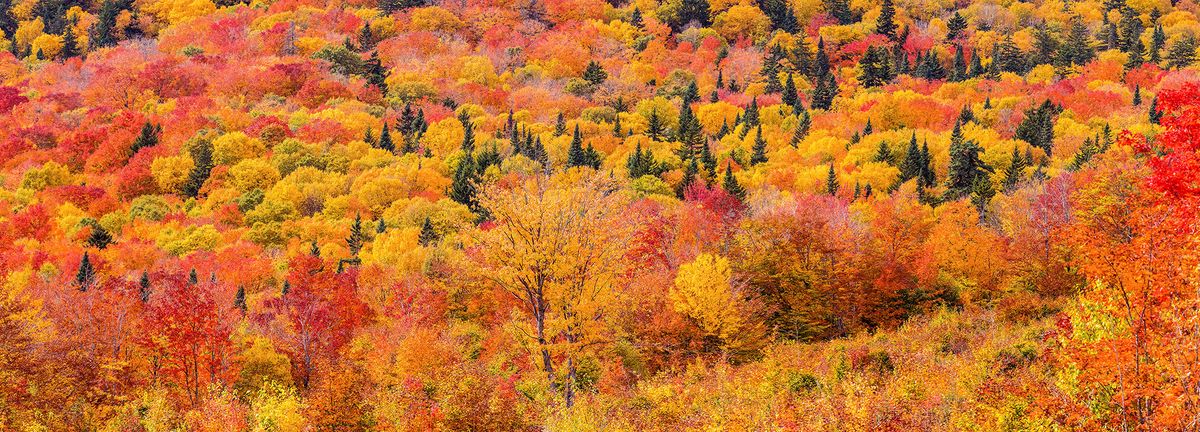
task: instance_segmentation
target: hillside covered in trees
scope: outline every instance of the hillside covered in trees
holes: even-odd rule
[[[0,431],[684,431],[1200,431],[1200,77],[1195,66],[1200,7],[1194,0],[248,0],[1,0],[0,51]]]

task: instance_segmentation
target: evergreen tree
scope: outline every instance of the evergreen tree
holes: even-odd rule
[[[947,23],[947,30],[946,41],[953,41],[965,35],[965,31],[969,25],[966,20],[957,10]]]
[[[1019,124],[1014,137],[1028,142],[1035,147],[1043,149],[1047,155],[1051,154],[1053,145],[1053,128],[1055,119],[1061,110],[1047,99],[1039,106],[1025,111],[1026,118]]]
[[[717,161],[711,150],[710,146],[706,143],[701,143],[701,161],[704,166],[707,178],[711,181],[715,176],[717,165]]]
[[[876,33],[883,35],[894,41],[897,36],[896,32],[897,26],[895,22],[895,10],[893,0],[883,0],[881,6],[881,11],[876,21]]]
[[[932,164],[932,160],[927,141],[923,143],[921,153],[921,163],[920,180],[919,185],[925,187],[932,187],[937,184],[936,174],[933,169]]]
[[[430,218],[426,217],[423,223],[418,239],[421,246],[428,246],[437,241],[439,236],[432,225]]]
[[[593,60],[590,60],[583,73],[582,78],[586,81],[594,85],[602,84],[608,77],[608,74],[600,64]]]
[[[861,83],[867,87],[876,87],[890,82],[894,76],[889,63],[889,57],[883,47],[868,47],[859,63],[862,73]]]
[[[559,112],[556,117],[555,130],[555,136],[563,136],[566,132],[566,124],[563,113]]]
[[[936,52],[930,51],[923,56],[917,67],[916,72],[916,76],[930,80],[939,80],[947,78],[947,72],[939,59]]]
[[[309,256],[310,255],[317,258],[321,258],[321,249],[316,241],[312,241],[310,244]]]
[[[793,74],[789,72],[783,87],[781,101],[786,105],[794,107],[799,103],[799,100]]]
[[[1180,69],[1190,66],[1195,62],[1196,54],[1196,39],[1191,34],[1185,34],[1176,41],[1171,47],[1168,53],[1167,59],[1169,68]]]
[[[76,284],[80,292],[85,292],[94,285],[97,279],[96,271],[90,259],[89,253],[85,252],[79,265],[75,280]]]
[[[369,51],[374,49],[376,44],[375,36],[372,33],[370,27],[370,22],[364,24],[359,34],[359,43],[360,51]]]
[[[919,177],[924,167],[924,163],[921,152],[917,144],[915,133],[913,133],[910,140],[904,159],[900,167],[900,177],[902,182]]]
[[[1025,162],[1020,155],[1016,146],[1014,146],[1011,157],[1011,161],[1004,173],[1003,185],[1004,191],[1013,191],[1022,180],[1025,167]]]
[[[660,141],[665,131],[665,129],[661,118],[657,112],[657,108],[653,108],[647,121],[647,136],[656,141]]]
[[[194,165],[187,180],[182,187],[182,191],[185,196],[194,198],[198,196],[205,183],[209,177],[214,166],[212,158],[212,144],[209,138],[205,137],[198,140],[191,150],[191,154]]]
[[[387,230],[387,225],[385,221],[381,216],[377,221],[376,228],[376,234],[382,234],[386,232]]]
[[[837,83],[832,74],[826,74],[823,79],[819,79],[811,97],[811,105],[813,109],[818,109],[827,110],[831,108],[834,100],[839,92]]]
[[[147,272],[143,271],[140,278],[139,283],[139,297],[142,303],[147,303],[149,300],[152,292],[152,288],[150,279]]]
[[[388,70],[382,66],[377,51],[373,51],[371,57],[364,63],[364,70],[368,83],[378,88],[381,94],[386,96],[388,93],[388,88],[386,83],[386,79],[390,74]]]
[[[74,28],[74,21],[71,24],[66,26],[62,34],[63,40],[63,44],[58,56],[64,60],[80,55],[77,38]]]
[[[1070,163],[1067,165],[1067,169],[1071,171],[1077,171],[1087,164],[1099,151],[1098,147],[1098,136],[1097,139],[1089,138],[1085,139],[1084,141]]]
[[[459,119],[463,128],[463,136],[460,147],[465,153],[472,153],[475,148],[475,142],[474,127],[465,110],[460,114]]]
[[[578,123],[575,127],[573,134],[572,141],[568,150],[567,167],[574,167],[587,166],[588,164],[587,158],[582,145],[583,142]]]
[[[248,308],[247,308],[245,288],[243,285],[239,285],[236,293],[233,305],[236,309],[240,310],[244,316],[247,312]]]
[[[706,0],[682,0],[674,19],[669,22],[670,26],[674,32],[679,32],[692,23],[698,24],[699,27],[707,27],[711,26],[711,21],[709,16],[710,6]]]
[[[810,76],[817,79],[831,74],[832,66],[828,55],[825,48],[825,44],[823,38],[818,39],[817,51],[814,60]]]
[[[1150,62],[1156,65],[1160,64],[1162,60],[1162,50],[1164,49],[1167,37],[1163,28],[1161,25],[1157,25],[1152,36],[1149,57]]]
[[[766,149],[767,143],[762,135],[762,129],[760,125],[757,129],[754,144],[752,148],[752,155],[750,161],[751,166],[767,162]]]
[[[980,222],[985,220],[989,203],[996,193],[989,176],[985,175],[981,175],[976,177],[972,185],[971,192],[971,203],[975,206],[978,213]]]
[[[687,190],[696,182],[699,169],[697,161],[694,157],[688,164],[685,169],[684,175],[677,187],[676,192],[677,196],[681,199],[685,198]]]
[[[840,25],[848,25],[858,21],[858,19],[850,8],[849,0],[824,0],[825,7],[825,11],[839,22]]]
[[[632,25],[636,27],[641,27],[643,23],[643,18],[640,9],[635,7],[629,18],[628,22]]]
[[[982,65],[981,57],[977,51],[972,53],[970,66],[967,72],[967,77],[972,78],[976,78],[985,75],[987,72]]]
[[[683,105],[688,106],[699,101],[700,98],[699,93],[699,89],[697,83],[693,80],[688,86],[681,97],[682,103]]]
[[[290,282],[285,279],[283,282],[281,289],[281,296],[286,296],[290,291]]]
[[[159,142],[159,138],[161,134],[161,126],[156,126],[148,121],[144,123],[139,135],[131,145],[130,157],[131,157],[137,154],[141,149],[156,146]]]
[[[872,160],[876,162],[885,162],[889,164],[894,164],[893,156],[890,147],[886,141],[881,141],[880,145],[877,150],[877,151]]]
[[[113,241],[112,235],[96,221],[91,221],[90,225],[91,229],[90,233],[85,243],[89,246],[102,250],[107,248]]]
[[[748,129],[759,125],[759,110],[756,97],[755,96],[745,110],[743,115],[741,121],[746,127]]]
[[[806,110],[801,113],[798,121],[793,133],[790,143],[792,147],[796,148],[801,141],[807,136],[811,127],[811,116]]]
[[[395,146],[392,139],[388,123],[385,121],[381,130],[380,136],[378,142],[378,148],[385,150],[394,154],[395,150]]]
[[[477,210],[478,204],[476,198],[476,183],[479,175],[475,167],[475,163],[473,155],[468,151],[459,162],[456,168],[447,196],[458,203],[466,205],[473,210]]]
[[[965,55],[961,45],[957,45],[955,51],[955,55],[953,63],[953,68],[950,75],[950,81],[962,81],[968,79],[968,66],[965,59]]]
[[[1152,99],[1148,115],[1148,119],[1150,123],[1155,124],[1160,124],[1161,119],[1163,112],[1158,109],[1157,96],[1154,96]]]
[[[346,240],[347,247],[352,257],[357,257],[364,244],[365,238],[362,228],[361,215],[357,215],[351,226],[351,232],[349,236]]]
[[[796,33],[800,31],[800,26],[797,18],[786,0],[761,0],[761,9],[770,19],[773,27],[788,33]]]
[[[1132,106],[1140,106],[1142,102],[1141,92],[1140,89],[1140,85],[1135,85],[1135,89],[1132,98]]]
[[[1066,40],[1062,45],[1058,53],[1058,60],[1061,65],[1084,65],[1090,62],[1095,56],[1095,51],[1092,45],[1092,38],[1086,26],[1080,16],[1076,16],[1071,19],[1071,27]]]
[[[951,136],[949,169],[946,181],[946,199],[955,199],[971,192],[974,187],[978,177],[985,176],[993,170],[979,158],[979,153],[983,151],[975,142],[965,140],[961,129],[961,125],[957,122]]]
[[[829,165],[826,183],[826,192],[832,196],[836,196],[838,192],[839,188],[839,184],[836,171],[835,171],[833,163],[830,163]]]
[[[745,200],[747,192],[740,184],[732,173],[731,164],[727,162],[727,167],[722,186],[725,191],[741,201]]]

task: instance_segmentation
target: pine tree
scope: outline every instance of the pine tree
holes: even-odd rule
[[[1185,34],[1176,41],[1171,47],[1168,53],[1167,59],[1169,68],[1180,69],[1190,66],[1195,62],[1196,54],[1196,41],[1195,37],[1189,34]]]
[[[732,173],[731,163],[727,163],[727,167],[722,185],[723,189],[732,196],[736,197],[739,201],[744,201],[748,192],[740,184]]]
[[[762,134],[762,129],[760,125],[757,129],[754,144],[752,148],[752,155],[750,161],[751,166],[767,162],[766,149],[767,143]]]
[[[706,0],[682,0],[681,4],[675,15],[675,19],[670,22],[670,26],[674,32],[679,32],[690,24],[695,23],[702,27],[708,27],[712,24],[709,16],[710,6]]]
[[[143,271],[140,278],[139,283],[139,297],[142,303],[146,303],[149,301],[152,291],[151,281],[147,272]]]
[[[137,154],[141,149],[156,146],[159,142],[159,138],[161,134],[161,126],[157,126],[148,121],[144,123],[139,135],[130,146],[130,155],[131,157]]]
[[[281,296],[286,296],[290,291],[290,282],[285,279],[283,282],[281,289]]]
[[[883,35],[894,41],[896,40],[897,34],[896,35],[897,26],[894,20],[895,16],[895,10],[893,0],[882,0],[881,11],[876,21],[876,33]]]
[[[1058,62],[1062,65],[1084,65],[1090,62],[1095,56],[1095,51],[1092,45],[1092,38],[1088,29],[1079,15],[1071,18],[1071,27],[1066,40],[1062,45],[1058,54]]]
[[[827,177],[826,182],[826,192],[832,196],[836,196],[838,192],[839,188],[839,184],[836,171],[835,171],[833,163],[830,163],[829,165]]]
[[[1154,96],[1151,102],[1148,117],[1149,122],[1153,124],[1160,124],[1161,118],[1163,114],[1158,108],[1157,96]]]
[[[662,120],[658,113],[656,108],[653,108],[647,121],[647,135],[652,139],[656,141],[660,141],[665,130]]]
[[[906,181],[920,176],[923,168],[923,162],[921,153],[916,141],[915,133],[913,133],[910,140],[904,159],[900,167],[901,177],[901,181]]]
[[[858,20],[853,11],[850,10],[849,0],[824,0],[825,5],[825,9],[829,15],[833,17],[838,21],[840,25],[850,25]]]
[[[563,136],[566,132],[566,124],[563,113],[559,112],[556,117],[555,130],[555,136]]]
[[[318,241],[312,241],[310,244],[309,256],[310,255],[317,258],[321,258],[321,250],[317,242]]]
[[[89,30],[89,42],[92,49],[114,46],[117,44],[117,36],[116,31],[118,15],[130,5],[129,0],[106,0],[101,7],[97,16],[98,20],[92,26]],[[12,35],[16,28],[14,26],[11,30],[5,29],[5,35]],[[3,13],[8,16],[8,9],[6,8]]]
[[[1011,157],[1011,161],[1004,173],[1003,185],[1004,191],[1011,191],[1015,190],[1017,186],[1023,179],[1023,171],[1026,166],[1016,146],[1014,146]]]
[[[362,230],[361,215],[357,215],[351,226],[351,231],[349,236],[346,240],[347,247],[352,257],[357,257],[364,244],[365,236]]]
[[[595,85],[601,84],[608,78],[608,74],[600,64],[593,60],[590,60],[582,75],[582,79]]]
[[[806,138],[811,127],[811,117],[807,110],[801,112],[792,136],[790,143],[792,147],[796,148],[801,141]]]
[[[423,223],[418,239],[421,246],[428,246],[437,241],[439,236],[432,225],[430,218],[426,217]]]
[[[629,18],[628,22],[635,27],[641,27],[643,23],[643,18],[640,9],[635,7]]]
[[[690,161],[686,167],[683,177],[677,186],[676,195],[681,199],[685,198],[687,190],[696,182],[699,169],[697,161],[694,157]]]
[[[1039,106],[1025,111],[1026,118],[1018,125],[1014,137],[1028,142],[1035,147],[1043,149],[1047,155],[1051,154],[1053,145],[1053,129],[1055,118],[1061,110],[1047,99]]]
[[[831,74],[832,66],[828,55],[825,48],[825,44],[823,38],[818,39],[817,51],[814,60],[810,76],[818,80],[827,75]]]
[[[965,35],[965,31],[969,25],[966,20],[957,10],[947,23],[947,30],[946,41],[953,41]]]
[[[189,270],[188,283],[191,286],[198,286],[199,282],[197,271],[193,268]]]
[[[395,153],[395,146],[392,139],[388,123],[384,122],[380,135],[378,142],[378,148],[385,150],[391,153]]]
[[[996,193],[991,182],[989,175],[981,175],[976,177],[972,185],[971,192],[971,203],[975,206],[978,213],[980,222],[985,220],[989,203]]]
[[[818,109],[827,110],[831,108],[834,100],[839,92],[837,83],[832,74],[826,74],[823,79],[819,79],[811,97],[811,108]]]
[[[66,26],[62,35],[64,43],[59,53],[59,57],[64,60],[80,55],[80,51],[78,44],[77,37],[74,30],[74,21],[71,24]]]
[[[382,66],[381,61],[378,56],[378,51],[372,51],[371,57],[364,63],[364,69],[368,84],[377,87],[382,95],[388,95],[388,87],[386,83],[386,79],[390,72]]]
[[[89,253],[85,252],[79,265],[75,280],[80,292],[85,292],[95,284],[97,277],[95,269],[90,259]]]
[[[373,50],[376,44],[375,36],[372,33],[370,27],[370,22],[364,24],[359,34],[359,47],[362,52]]]
[[[789,72],[783,87],[781,101],[786,105],[795,107],[798,104],[799,100],[793,74]]]
[[[989,166],[980,159],[979,154],[982,150],[975,142],[965,140],[961,128],[961,124],[956,123],[951,138],[950,151],[950,162],[946,182],[947,189],[946,194],[947,199],[955,199],[969,193],[973,188],[978,177],[985,175],[992,170]]]
[[[572,141],[568,150],[567,167],[574,167],[587,166],[587,158],[582,145],[583,142],[578,123],[574,129]]]
[[[467,152],[459,162],[456,168],[447,196],[458,203],[466,205],[473,210],[477,210],[476,189],[476,183],[478,178],[478,174],[475,168],[475,162],[472,154]]]
[[[927,141],[925,141],[922,146],[921,155],[920,185],[927,187],[932,187],[937,184],[936,174],[933,169],[932,164],[932,158],[929,150]]]
[[[185,196],[194,198],[199,196],[199,194],[209,177],[214,166],[212,158],[212,145],[211,140],[206,137],[198,140],[191,150],[191,154],[194,165],[187,180],[182,187],[182,191]]]
[[[862,74],[861,83],[867,87],[875,87],[885,84],[890,81],[894,76],[890,63],[889,56],[883,48],[873,46],[868,48],[859,63]]]
[[[107,248],[113,241],[112,235],[97,222],[93,221],[90,223],[91,231],[85,243],[89,246],[102,250]]]
[[[619,138],[623,138],[623,131],[621,123],[621,119],[619,113],[614,116],[613,131],[613,136]]]
[[[1149,61],[1153,64],[1157,65],[1161,63],[1162,59],[1162,50],[1164,49],[1167,37],[1163,28],[1161,25],[1156,25],[1155,29],[1152,36],[1149,57]]]
[[[877,151],[872,160],[875,162],[885,162],[889,164],[894,164],[893,156],[890,147],[886,141],[881,141],[880,145],[877,150]]]
[[[759,125],[759,110],[757,102],[757,97],[751,99],[752,100],[745,110],[743,115],[741,121],[748,129]]]
[[[962,46],[958,45],[955,50],[955,55],[953,63],[953,68],[950,75],[950,81],[962,81],[968,79],[967,70],[968,66],[965,60],[965,55]]]
[[[385,221],[382,217],[380,217],[377,222],[376,227],[376,234],[382,234],[386,232],[387,230],[387,225]]]
[[[1132,98],[1132,106],[1140,106],[1142,102],[1141,92],[1140,89],[1140,85],[1135,85],[1135,89]]]
[[[800,31],[799,21],[786,0],[762,0],[762,11],[770,18],[773,28],[789,33],[796,33]]]
[[[240,310],[244,316],[247,312],[247,308],[245,288],[243,285],[239,285],[235,297],[233,305],[236,309]]]

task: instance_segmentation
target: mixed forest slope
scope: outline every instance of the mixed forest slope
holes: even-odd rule
[[[1200,323],[1196,221],[1200,183],[1200,79],[1195,68],[1199,5],[1191,0],[879,0],[382,0],[217,0],[5,0],[0,12],[0,215],[0,430],[254,430],[1200,430]]]

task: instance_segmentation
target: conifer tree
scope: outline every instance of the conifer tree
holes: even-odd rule
[[[568,150],[567,165],[568,168],[572,167],[587,166],[587,158],[582,145],[583,141],[578,124],[576,124],[570,146]]]
[[[946,41],[953,41],[965,35],[965,31],[969,25],[966,20],[957,10],[947,23],[947,30]]]
[[[433,226],[429,217],[426,217],[423,223],[418,239],[421,246],[429,246],[438,240],[438,235]]]
[[[835,171],[833,163],[829,163],[828,172],[826,182],[826,192],[832,196],[836,196],[838,192],[839,188],[839,184],[836,171]]]
[[[986,176],[992,169],[980,159],[979,154],[982,150],[975,142],[965,140],[961,128],[961,123],[956,123],[951,137],[950,152],[950,162],[946,182],[947,189],[946,194],[947,199],[955,199],[971,192],[979,176]]]
[[[906,181],[920,176],[923,168],[923,164],[922,155],[917,143],[915,133],[913,133],[906,151],[904,159],[900,167],[900,175],[901,181]]]
[[[754,144],[752,148],[752,155],[750,161],[751,166],[767,162],[766,149],[767,143],[762,135],[762,129],[760,125],[757,129]]]
[[[722,185],[723,189],[732,196],[736,197],[739,201],[744,201],[748,192],[740,184],[732,173],[731,163],[727,163],[724,179]]]
[[[789,72],[783,87],[781,101],[786,105],[794,107],[799,103],[799,100],[793,74]]]
[[[458,203],[466,205],[474,211],[477,209],[476,191],[476,183],[478,176],[473,155],[468,151],[459,162],[456,168],[447,196]]]
[[[143,271],[139,280],[139,298],[143,304],[149,301],[152,291],[151,281],[147,272]]]
[[[665,129],[660,116],[658,113],[656,108],[653,108],[647,121],[647,136],[656,141],[660,141],[665,131]]]
[[[555,130],[555,136],[563,136],[566,132],[566,124],[563,113],[559,112],[556,117]]]
[[[161,134],[161,126],[157,126],[148,121],[144,123],[138,136],[131,145],[130,155],[132,156],[137,154],[141,149],[156,146],[159,142],[159,138]]]
[[[194,198],[198,196],[205,183],[208,179],[214,166],[212,158],[212,145],[211,140],[207,137],[203,137],[196,142],[191,151],[192,160],[194,164],[188,178],[182,187],[183,195]]]
[[[1018,151],[1017,147],[1014,146],[1011,157],[1011,161],[1004,173],[1003,185],[1004,191],[1011,191],[1015,190],[1017,186],[1023,179],[1023,174],[1025,166],[1025,162]]]
[[[881,11],[876,21],[876,33],[883,35],[894,41],[897,39],[897,26],[895,22],[895,8],[892,0],[883,0],[881,6]]]
[[[795,148],[807,136],[811,127],[811,117],[807,110],[801,112],[792,136],[790,143],[791,146]]]
[[[378,56],[378,51],[372,51],[371,57],[365,62],[364,69],[367,80],[369,84],[378,88],[381,94],[386,96],[388,93],[388,87],[386,83],[386,79],[390,72],[382,66],[381,61]]]
[[[365,236],[362,227],[361,215],[357,215],[351,226],[351,231],[349,237],[346,238],[347,247],[352,257],[357,257],[364,244]]]
[[[240,311],[243,315],[247,313],[247,308],[245,288],[243,285],[239,285],[236,293],[234,301],[233,306]]]
[[[76,284],[80,292],[85,292],[95,284],[97,278],[95,268],[91,262],[90,257],[88,252],[85,252],[79,265],[75,279]]]
[[[380,136],[378,142],[378,148],[385,150],[394,154],[395,150],[395,146],[393,142],[388,123],[385,121],[381,130]]]

